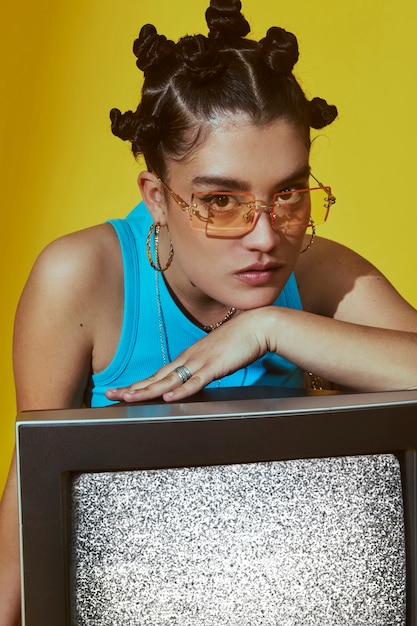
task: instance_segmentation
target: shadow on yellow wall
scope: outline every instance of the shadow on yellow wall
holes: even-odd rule
[[[12,324],[17,300],[34,259],[47,242],[61,234],[126,214],[138,199],[136,178],[139,168],[130,155],[129,148],[110,134],[108,116],[111,107],[136,108],[141,78],[130,47],[142,23],[154,22],[159,31],[174,39],[187,32],[206,32],[204,13],[209,0],[163,0],[146,4],[137,0],[74,0],[70,4],[41,0],[35,3],[24,0],[3,7],[0,44],[2,70],[1,127],[1,213],[2,237],[0,271],[2,306],[0,377],[3,387],[0,429],[0,492],[5,478],[13,442],[15,409],[11,360]],[[309,96],[321,95],[339,107],[339,120],[319,134],[313,149],[313,165],[318,177],[333,187],[338,200],[330,221],[319,233],[347,244],[374,262],[412,303],[417,306],[417,256],[415,252],[416,207],[414,198],[417,92],[415,84],[417,5],[410,0],[337,3],[332,0],[293,3],[270,0],[243,0],[243,11],[253,27],[253,36],[262,36],[269,25],[278,24],[296,33],[302,55],[296,71]]]

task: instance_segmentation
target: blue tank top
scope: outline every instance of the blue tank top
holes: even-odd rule
[[[126,386],[150,376],[163,366],[163,351],[173,360],[186,348],[207,334],[186,317],[174,302],[161,275],[151,268],[146,255],[146,235],[153,220],[142,201],[125,219],[109,220],[119,237],[124,269],[124,317],[119,345],[111,362],[104,370],[92,376],[91,407],[97,407],[112,404],[104,395],[107,389]],[[302,388],[304,373],[300,368],[275,353],[268,353],[252,364],[208,385],[210,387],[235,387],[253,385],[276,386],[294,388]],[[301,302],[293,273],[274,304],[278,306],[302,310]],[[159,314],[156,293],[156,281],[158,279],[162,316]]]

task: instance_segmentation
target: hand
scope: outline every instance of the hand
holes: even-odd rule
[[[180,354],[176,359],[162,368],[149,378],[135,383],[127,387],[107,390],[106,397],[112,400],[128,402],[136,402],[148,400],[162,396],[165,401],[177,401],[196,393],[214,380],[217,380],[251,363],[262,356],[268,349],[268,342],[263,329],[263,309],[254,309],[240,314],[215,330]],[[174,369],[180,366],[185,366],[193,376],[184,384]]]

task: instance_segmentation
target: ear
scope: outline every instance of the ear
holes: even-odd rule
[[[151,172],[147,171],[142,171],[138,177],[138,184],[142,197],[156,224],[163,226],[167,224],[167,205],[164,192],[161,184],[158,180],[157,176]]]

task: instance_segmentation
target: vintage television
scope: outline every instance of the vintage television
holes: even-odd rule
[[[120,405],[97,409],[36,411],[18,415],[17,440],[23,602],[23,623],[27,626],[119,626],[258,626],[417,626],[417,566],[417,391],[329,395],[288,395],[288,391],[262,388],[203,393],[187,402],[175,404]]]

